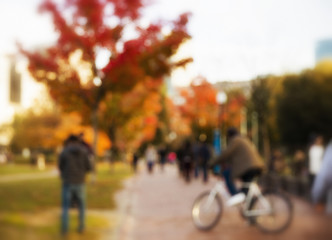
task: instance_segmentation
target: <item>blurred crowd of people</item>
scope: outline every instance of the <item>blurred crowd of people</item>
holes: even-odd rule
[[[271,158],[265,161],[264,172],[281,176],[291,176],[295,178],[301,179],[307,182],[307,187],[311,192],[312,201],[316,204],[332,200],[332,140],[325,147],[322,136],[317,135],[312,138],[307,149],[298,149],[293,152],[293,155],[287,155],[280,149],[274,149],[271,155]],[[213,160],[225,158],[225,153],[227,153],[233,144],[229,141],[227,147],[220,156],[216,156],[213,146],[204,139],[195,141],[191,139],[185,139],[182,143],[176,150],[171,150],[163,144],[158,147],[151,144],[147,146],[145,153],[141,156],[145,159],[148,173],[152,173],[155,166],[159,164],[162,171],[165,164],[170,162],[177,163],[179,174],[188,183],[194,178],[201,178],[204,183],[208,182],[210,170],[209,172],[209,164]],[[231,191],[232,179],[232,175],[231,171],[227,176],[227,171],[223,171],[224,179],[228,180],[229,190],[234,193],[238,191]],[[233,172],[245,165],[246,160],[240,159],[233,167]],[[139,155],[134,153],[132,164],[136,172]],[[330,196],[331,200],[326,200]],[[254,159],[260,159],[259,156]],[[250,148],[244,146],[243,148]]]
[[[148,173],[152,174],[156,166],[159,165],[161,171],[164,171],[164,166],[167,164],[176,164],[180,175],[186,182],[190,182],[192,178],[197,178],[201,176],[203,182],[208,182],[208,163],[212,156],[213,152],[212,147],[205,141],[197,141],[197,142],[187,139],[183,141],[181,145],[176,148],[172,148],[163,144],[158,146],[151,144],[149,144],[143,154],[137,152],[133,153],[131,161],[134,172],[136,172],[138,168],[138,164],[140,159],[144,160],[145,162]]]
[[[212,157],[213,151],[211,146],[204,140],[193,142],[189,140],[185,140],[183,144],[177,151],[177,159],[178,167],[180,174],[184,177],[185,181],[190,182],[193,177],[198,178],[201,174],[203,182],[208,182],[208,163]]]
[[[307,149],[299,149],[295,150],[293,156],[288,157],[279,149],[275,149],[268,164],[268,171],[273,174],[291,176],[296,179],[300,179],[307,183],[307,187],[310,191],[310,196],[313,203],[316,204],[326,203],[332,206],[332,149],[332,140],[331,138],[327,144],[324,144],[324,140],[322,136],[317,134],[311,136]],[[331,214],[332,210],[330,210]]]

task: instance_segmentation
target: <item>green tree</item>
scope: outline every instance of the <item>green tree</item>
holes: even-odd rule
[[[259,77],[252,82],[251,89],[251,94],[249,106],[251,114],[253,112],[257,113],[257,118],[259,126],[259,135],[262,140],[259,144],[259,148],[261,149],[264,154],[264,159],[269,159],[270,155],[270,138],[268,128],[268,118],[271,113],[270,105],[269,104],[271,100],[271,90],[268,85],[269,76],[264,77]]]
[[[61,118],[57,111],[46,110],[37,112],[32,109],[30,109],[22,114],[15,115],[14,120],[11,127],[13,128],[13,135],[10,144],[10,146],[14,152],[18,152],[25,148],[28,148],[38,150],[50,150],[54,151],[61,143],[61,139],[56,138],[55,132],[57,128],[61,123]]]
[[[276,104],[277,114],[277,121],[282,143],[283,143],[291,147],[302,146],[306,146],[309,140],[309,136],[313,133],[317,133],[321,134],[327,138],[331,138],[332,134],[332,80],[332,74],[325,73],[315,70],[307,70],[298,75],[291,75],[285,76],[283,84],[283,92],[278,96]]]

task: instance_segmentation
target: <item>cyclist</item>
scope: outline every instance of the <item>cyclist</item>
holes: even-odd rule
[[[239,178],[243,182],[250,182],[257,176],[261,174],[263,169],[264,165],[263,161],[254,145],[247,137],[241,136],[236,128],[232,127],[227,130],[227,139],[228,145],[226,149],[209,164],[212,167],[218,164],[221,164],[222,173],[226,183],[226,185],[231,195],[235,197],[235,195],[240,192],[236,188],[234,183],[234,179]],[[241,192],[247,193],[248,189],[244,187]]]

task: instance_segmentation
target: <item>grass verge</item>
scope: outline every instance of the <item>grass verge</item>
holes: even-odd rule
[[[44,170],[40,170],[35,166],[34,166],[27,164],[7,164],[3,165],[0,165],[0,176],[5,176],[17,174],[37,173],[48,171],[55,168],[54,165],[47,165],[45,169]]]
[[[59,230],[61,181],[57,178],[48,178],[46,179],[0,183],[0,233],[1,239],[11,240],[18,239],[51,240],[59,238]],[[92,183],[89,178],[86,185],[87,191],[87,209],[108,211],[116,207],[114,196],[117,191],[122,188],[122,181],[132,173],[130,167],[124,164],[115,164],[111,167],[106,163],[97,165],[97,180]],[[73,228],[68,239],[98,239],[98,235],[111,227],[110,216],[106,216],[102,214],[93,214],[93,211],[88,211],[87,218],[87,230],[85,234],[81,236],[75,233]],[[74,229],[76,225],[76,211],[71,212],[71,225]]]

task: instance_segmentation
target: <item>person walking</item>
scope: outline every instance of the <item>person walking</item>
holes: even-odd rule
[[[323,140],[322,136],[316,136],[312,145],[310,146],[308,155],[309,159],[309,178],[310,186],[312,187],[314,180],[320,169],[323,157],[324,151]]]
[[[193,163],[194,155],[191,142],[189,141],[191,140],[186,140],[184,143],[182,151],[182,155],[183,171],[184,177],[186,181],[187,182],[189,183],[191,179],[191,175],[193,167]]]
[[[197,141],[195,141],[192,148],[193,150],[193,159],[194,177],[197,178],[198,178],[200,173],[202,169],[202,163],[200,155],[201,145],[202,145],[201,142]]]
[[[86,226],[85,225],[85,177],[88,172],[92,170],[92,165],[90,161],[88,156],[89,154],[86,149],[82,144],[79,137],[75,135],[70,135],[65,142],[65,146],[63,150],[60,154],[58,160],[58,167],[61,175],[62,185],[62,192],[61,196],[62,206],[61,227],[61,231],[62,235],[66,235],[68,233],[69,221],[69,211],[71,200],[72,198],[76,198],[79,213],[78,217],[79,223],[77,231],[82,234]]]
[[[149,174],[153,172],[153,168],[158,159],[158,154],[156,149],[153,145],[149,145],[147,149],[146,148],[145,156],[147,164]]]
[[[200,168],[202,169],[203,175],[203,182],[206,183],[208,182],[208,162],[209,162],[211,157],[211,153],[208,145],[206,141],[205,139],[204,142],[203,140],[199,149],[199,158]]]
[[[165,144],[161,144],[159,147],[158,152],[160,164],[161,170],[164,171],[164,167],[167,161],[167,152],[168,154],[167,148]]]
[[[138,154],[137,153],[136,151],[134,154],[133,152],[132,161],[132,166],[135,173],[137,172],[137,166],[139,158]]]

